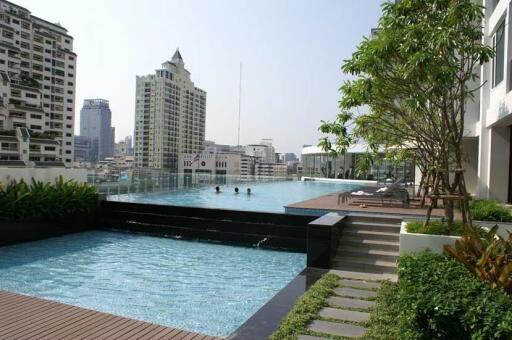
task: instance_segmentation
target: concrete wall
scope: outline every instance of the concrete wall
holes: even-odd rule
[[[18,181],[22,179],[29,183],[34,179],[38,181],[49,182],[54,182],[61,174],[65,180],[74,180],[78,182],[87,182],[87,169],[59,168],[14,168],[0,167],[0,183],[5,183],[14,180]]]

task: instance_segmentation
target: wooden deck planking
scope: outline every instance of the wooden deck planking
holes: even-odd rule
[[[118,340],[220,340],[221,338],[181,330],[136,320],[47,300],[0,290],[0,339],[19,340],[31,339],[66,340],[78,339],[83,340],[89,339]]]
[[[331,211],[336,212],[336,211],[358,213],[368,213],[404,215],[419,216],[425,216],[428,208],[411,207],[405,208],[393,206],[392,207],[379,204],[373,205],[366,204],[366,207],[362,207],[358,205],[351,205],[350,202],[346,202],[338,204],[338,193],[326,195],[295,203],[285,206],[291,208],[306,209]],[[444,216],[444,210],[437,208],[432,210],[432,217],[439,217]]]

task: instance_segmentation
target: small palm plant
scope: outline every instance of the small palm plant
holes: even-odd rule
[[[5,185],[0,184],[0,220],[49,219],[57,219],[73,215],[90,213],[95,207],[97,202],[98,196],[94,187],[84,183],[78,183],[72,180],[66,181],[61,176],[53,183],[44,182],[32,180],[32,182],[29,186],[24,180],[16,181],[12,181]]]

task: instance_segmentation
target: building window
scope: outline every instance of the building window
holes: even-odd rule
[[[497,85],[503,80],[504,76],[504,66],[505,44],[504,38],[505,30],[505,20],[503,20],[498,26],[493,38],[493,47],[495,50],[495,55],[493,59],[493,86]]]

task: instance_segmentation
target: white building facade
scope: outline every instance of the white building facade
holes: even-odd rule
[[[135,163],[138,168],[163,168],[172,171],[178,171],[178,154],[183,153],[195,154],[202,151],[205,139],[206,97],[206,91],[196,87],[190,78],[190,72],[186,70],[180,53],[177,49],[171,61],[163,62],[161,69],[156,70],[156,74],[144,76],[137,76],[136,85],[135,134],[134,139]]]
[[[468,109],[465,122],[466,130],[465,152],[468,158],[465,175],[469,191],[473,193],[479,198],[494,199],[503,202],[512,202],[511,159],[512,91],[512,29],[510,24],[512,12],[512,0],[486,0],[482,2],[485,7],[484,29],[484,42],[496,49],[496,55],[491,62],[487,63],[481,67],[480,72],[481,84],[480,95]]]
[[[32,15],[29,10],[7,1],[0,1],[0,130],[14,130],[18,128],[27,128],[33,136],[37,135],[54,139],[60,145],[53,157],[71,167],[73,162],[76,62],[76,55],[73,51],[73,39],[63,27]]]
[[[250,144],[245,147],[245,154],[256,158],[256,161],[262,163],[275,163],[275,149],[272,144],[272,140],[267,139],[263,139],[260,144]]]
[[[228,175],[233,176],[237,176],[241,175],[241,169],[242,159],[244,156],[238,153],[202,153],[198,154],[179,154],[179,173],[192,174]]]

